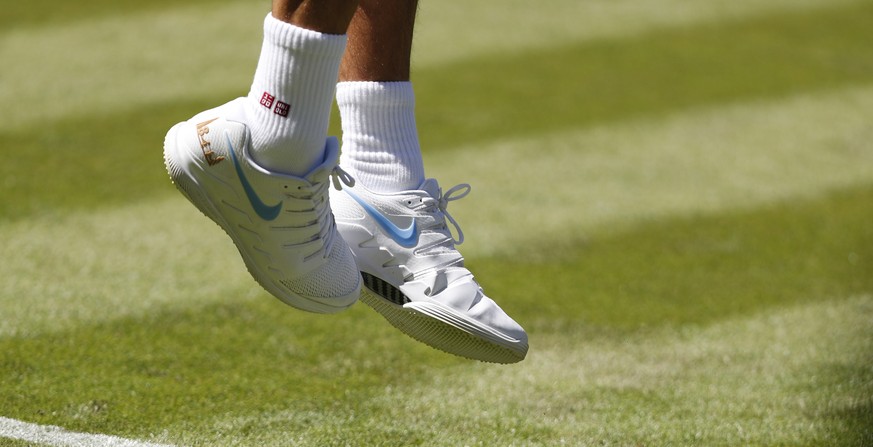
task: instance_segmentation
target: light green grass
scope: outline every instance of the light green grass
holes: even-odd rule
[[[247,1],[208,1],[176,6],[161,1],[118,5],[88,0],[78,10],[44,17],[41,2],[4,9],[0,39],[1,78],[0,104],[16,113],[4,115],[0,127],[6,160],[0,172],[0,416],[75,430],[187,445],[873,445],[873,137],[869,123],[873,111],[870,1],[558,1],[536,16],[527,3],[459,2],[423,3],[415,82],[428,172],[448,185],[470,180],[475,192],[450,208],[470,240],[461,249],[486,290],[531,332],[531,356],[520,364],[501,368],[447,356],[404,337],[363,304],[335,317],[296,312],[267,295],[249,278],[227,237],[172,190],[161,165],[160,146],[166,128],[195,112],[246,91],[255,61],[263,12]],[[215,65],[229,54],[239,55],[232,63]],[[0,445],[26,445],[0,437]]]

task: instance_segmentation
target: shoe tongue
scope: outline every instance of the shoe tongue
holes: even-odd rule
[[[310,172],[303,177],[305,179],[311,183],[320,183],[326,181],[337,164],[339,153],[339,147],[336,137],[327,137],[324,153],[324,157],[319,165],[313,167]]]
[[[419,189],[428,193],[432,198],[438,199],[440,192],[440,188],[437,180],[432,178],[426,180],[420,185]]]

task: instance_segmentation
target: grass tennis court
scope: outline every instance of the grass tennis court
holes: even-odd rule
[[[538,6],[517,0],[422,2],[413,73],[426,170],[446,187],[468,181],[474,192],[451,209],[467,237],[461,250],[485,290],[530,332],[528,359],[514,366],[481,364],[449,356],[404,337],[364,304],[332,317],[301,313],[271,297],[250,278],[229,239],[176,193],[163,169],[161,146],[167,128],[201,110],[247,92],[255,65],[268,3],[236,0],[118,2],[87,0],[63,6],[44,0],[5,5],[0,24],[0,132],[5,162],[0,165],[0,445],[33,445],[13,433],[11,420],[156,444],[203,446],[326,445],[662,445],[873,446],[873,51],[873,2],[858,0],[693,1],[689,0],[557,0]]]

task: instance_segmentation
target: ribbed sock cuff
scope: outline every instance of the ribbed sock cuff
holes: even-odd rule
[[[264,21],[264,40],[276,46],[300,52],[308,52],[330,58],[342,57],[348,37],[344,34],[340,35],[324,33],[303,28],[294,25],[277,19],[268,13]]]
[[[264,39],[257,68],[249,94],[246,108],[248,124],[252,132],[253,155],[257,162],[267,168],[299,175],[307,174],[309,169],[322,161],[324,145],[340,62],[344,52],[347,40],[345,35],[331,35],[301,28],[279,20],[268,14],[264,22]]]
[[[343,134],[343,145],[341,163],[360,182],[369,189],[379,192],[388,192],[415,189],[424,181],[424,170],[414,113],[415,99],[411,82],[342,82],[337,84],[336,96],[341,118]]]

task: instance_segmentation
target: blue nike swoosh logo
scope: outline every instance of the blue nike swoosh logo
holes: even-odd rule
[[[376,221],[389,237],[403,247],[407,248],[411,248],[416,246],[418,242],[418,233],[416,229],[416,222],[413,217],[411,224],[406,228],[400,228],[374,207],[358,196],[345,188],[344,191],[363,207],[366,212]]]
[[[245,176],[236,155],[230,138],[226,130],[224,134],[229,147],[229,151],[234,167],[248,199],[252,207],[258,215],[264,220],[271,221],[277,218],[281,211],[283,202],[280,201],[278,204],[271,206],[266,205],[258,196]]]

